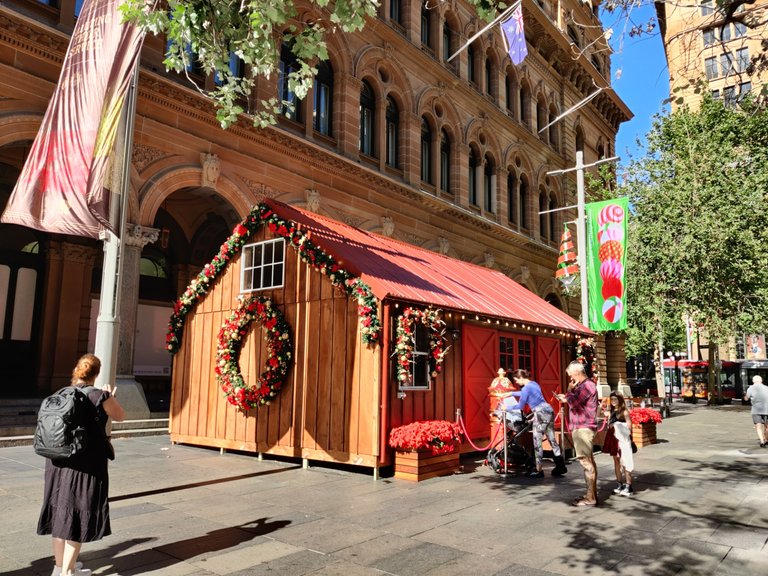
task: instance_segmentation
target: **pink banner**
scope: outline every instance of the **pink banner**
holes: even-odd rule
[[[85,0],[65,57],[60,78],[26,162],[0,221],[30,227],[44,231],[98,238],[101,227],[110,227],[108,220],[109,193],[103,184],[108,159],[117,131],[121,110],[140,51],[143,34],[134,26],[122,23],[118,8],[121,0]]]

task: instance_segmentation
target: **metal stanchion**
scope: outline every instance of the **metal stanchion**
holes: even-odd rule
[[[506,477],[508,466],[508,454],[507,431],[507,414],[506,410],[503,410],[502,422],[503,430],[502,432],[504,445],[504,470],[502,475]]]

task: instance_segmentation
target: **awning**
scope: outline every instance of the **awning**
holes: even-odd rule
[[[332,219],[269,199],[268,203],[281,218],[299,223],[304,230],[311,230],[311,241],[336,258],[351,273],[359,276],[370,286],[376,298],[408,301],[481,316],[564,330],[581,334],[594,333],[564,312],[553,306],[499,271],[454,259],[398,240],[356,228]]]

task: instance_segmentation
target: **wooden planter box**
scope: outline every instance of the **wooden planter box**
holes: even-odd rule
[[[648,445],[657,443],[656,427],[657,427],[656,422],[647,422],[649,423],[637,424],[633,424],[632,431],[632,439],[639,448]]]
[[[459,452],[458,448],[451,453],[447,454],[432,455],[431,450],[405,451],[395,451],[395,478],[413,481],[419,481],[434,477],[454,474],[459,469]]]

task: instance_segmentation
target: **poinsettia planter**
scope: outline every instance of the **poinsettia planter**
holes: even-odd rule
[[[652,421],[639,424],[633,424],[632,429],[632,439],[638,447],[641,447],[657,443],[657,423]]]
[[[395,451],[395,478],[413,481],[419,481],[440,476],[452,475],[459,470],[459,450],[457,449],[450,453],[444,454],[433,454],[430,448],[404,451],[399,450]]]

